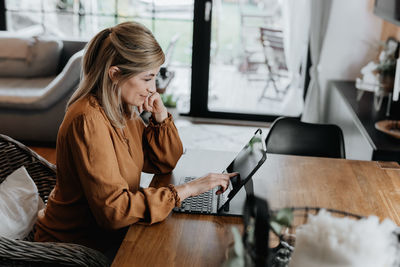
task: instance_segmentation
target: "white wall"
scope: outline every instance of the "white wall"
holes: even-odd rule
[[[380,39],[382,24],[382,20],[374,15],[372,12],[371,2],[364,0],[335,0],[332,2],[331,13],[328,25],[326,38],[325,38],[319,66],[321,87],[321,107],[325,107],[325,98],[327,90],[327,80],[355,80],[355,78],[360,76],[360,69],[370,61],[375,59],[378,53],[376,46]]]

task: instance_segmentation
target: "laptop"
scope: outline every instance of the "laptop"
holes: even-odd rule
[[[237,176],[231,178],[228,187],[224,193],[216,195],[216,191],[220,188],[216,187],[204,193],[194,197],[190,197],[182,201],[181,207],[175,207],[173,211],[179,213],[211,214],[225,216],[241,216],[247,193],[252,193],[252,182],[251,178],[265,161],[266,159],[266,152],[265,143],[262,137],[262,132],[259,128],[234,159],[222,173],[227,173],[238,172]],[[197,178],[194,177],[184,177],[180,182],[180,184],[189,182]]]

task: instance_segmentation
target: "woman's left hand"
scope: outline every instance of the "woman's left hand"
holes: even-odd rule
[[[149,112],[151,112],[156,121],[159,123],[163,122],[168,116],[168,113],[166,108],[163,103],[159,93],[155,92],[145,99],[143,106],[143,109]]]

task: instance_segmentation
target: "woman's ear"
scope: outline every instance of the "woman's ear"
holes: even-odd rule
[[[120,72],[119,68],[115,66],[111,66],[108,71],[108,72],[109,77],[114,84],[115,81],[116,83]]]

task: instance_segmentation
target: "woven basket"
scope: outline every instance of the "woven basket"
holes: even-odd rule
[[[40,242],[33,242],[34,230],[23,240],[15,240],[0,236],[0,266],[109,266],[110,264],[105,256],[101,253],[95,250],[81,245],[66,243]],[[56,182],[56,166],[50,163],[29,148],[7,136],[0,134],[0,183],[2,183],[9,175],[20,167],[24,166],[38,188],[39,194],[46,204],[48,197]]]

